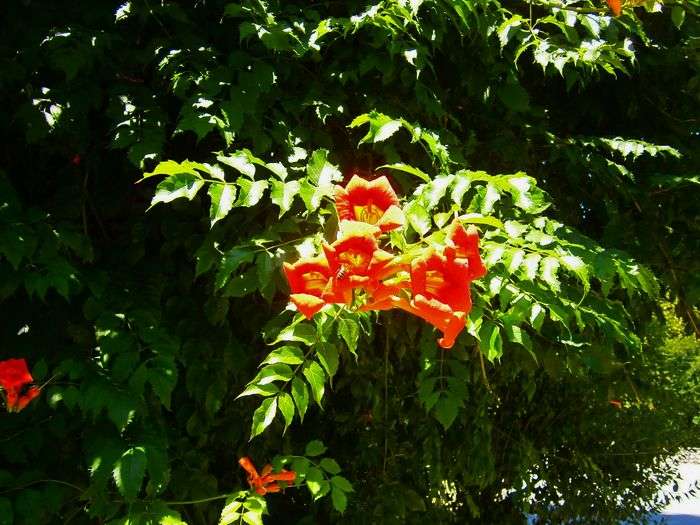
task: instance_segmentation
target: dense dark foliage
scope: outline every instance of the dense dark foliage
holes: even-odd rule
[[[630,3],[613,19],[606,4],[581,1],[414,0],[289,2],[137,0],[125,3],[23,0],[0,5],[0,260],[0,359],[26,358],[43,394],[20,413],[0,415],[0,524],[62,523],[165,524],[258,523],[267,508],[267,523],[522,523],[529,512],[548,522],[616,523],[625,516],[636,521],[661,504],[657,490],[673,477],[672,455],[697,442],[700,273],[698,224],[700,67],[698,1]],[[488,275],[474,284],[470,325],[453,350],[440,350],[432,327],[398,312],[364,314],[337,308],[302,322],[290,309],[281,265],[333,238],[338,227],[331,200],[333,185],[381,167],[399,192],[411,228],[390,238],[396,249],[441,241],[439,229],[455,215],[480,227]],[[298,471],[300,486],[265,498],[249,494],[237,460],[241,455]]]

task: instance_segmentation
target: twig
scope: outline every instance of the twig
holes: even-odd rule
[[[482,352],[477,348],[479,347],[475,347],[475,348],[479,355],[482,378],[487,389],[493,395],[493,391],[489,382],[486,374],[485,365]]]
[[[38,484],[43,483],[53,483],[62,485],[70,487],[81,492],[85,492],[86,489],[65,481],[52,479],[39,479],[20,486],[10,488],[0,492],[0,495],[19,490]]]
[[[186,505],[204,503],[217,500],[228,498],[231,494],[222,494],[224,495],[219,495],[206,498],[198,499],[194,500],[174,501],[165,501],[164,503],[168,505]]]
[[[384,370],[384,445],[383,468],[383,475],[386,476],[386,472],[388,453],[388,366],[389,344],[389,322],[387,319],[387,325],[385,329]]]
[[[609,14],[609,10],[604,8],[589,8],[575,7],[564,5],[557,3],[539,1],[537,4],[543,7],[560,9],[579,13],[584,14],[595,14],[604,15]],[[530,9],[532,6],[530,4]]]
[[[626,366],[623,366],[623,370],[627,381],[631,388],[635,396],[637,403],[640,404],[642,403],[641,399],[637,390],[629,375],[628,370],[627,372]]]

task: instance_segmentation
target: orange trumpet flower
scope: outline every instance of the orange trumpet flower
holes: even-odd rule
[[[324,256],[302,259],[293,264],[284,263],[283,268],[291,290],[290,300],[305,317],[309,319],[328,303],[339,302],[335,296],[327,291],[330,278],[334,274]]]
[[[466,315],[471,309],[471,300],[469,287],[471,275],[467,259],[451,258],[431,251],[426,255],[413,262],[411,266],[411,287],[413,296],[410,302],[402,298],[394,299],[394,305],[427,321],[444,334],[437,342],[443,348],[449,349],[453,346],[457,337],[466,325]]]
[[[339,219],[364,222],[375,225],[384,232],[404,226],[405,218],[399,206],[399,200],[385,175],[372,181],[367,181],[356,175],[351,178],[345,188],[338,186],[335,192],[335,201]]]
[[[466,320],[467,314],[463,311],[453,311],[449,306],[434,299],[429,299],[419,294],[414,296],[411,302],[411,307],[408,311],[430,323],[442,332],[443,336],[438,341],[438,345],[443,348],[448,349],[452,348],[457,338],[466,325]]]
[[[487,272],[479,253],[479,239],[478,230],[471,224],[466,230],[456,218],[448,227],[447,244],[445,251],[445,255],[449,258],[454,258],[465,259],[468,261],[470,276],[470,280],[478,279],[484,276]]]
[[[247,472],[247,480],[251,488],[260,495],[264,495],[267,493],[273,493],[280,492],[283,488],[276,482],[282,481],[292,485],[296,477],[295,471],[288,471],[284,469],[277,473],[272,473],[272,465],[266,464],[259,475],[254,465],[249,457],[243,457],[239,459],[239,465]]]
[[[469,285],[471,281],[471,273],[467,260],[447,257],[430,250],[425,256],[414,261],[411,266],[411,285],[414,296],[420,294],[430,300],[434,299],[446,305],[454,311],[468,312],[471,308],[471,302],[469,290]]]
[[[329,285],[323,297],[327,300],[331,297],[343,298],[342,302],[348,304],[352,302],[352,289],[364,286],[369,280],[368,271],[372,262],[373,255],[378,249],[376,235],[380,233],[377,227],[355,221],[342,221],[340,225],[340,236],[332,245],[324,244],[323,249],[332,274]]]

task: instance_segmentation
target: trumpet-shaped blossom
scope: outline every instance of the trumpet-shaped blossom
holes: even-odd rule
[[[33,380],[26,363],[25,359],[10,359],[5,361],[0,362],[0,386],[4,390],[6,405],[9,412],[18,412],[25,408],[31,400],[37,397],[40,393],[40,389],[36,386],[32,386]]]
[[[465,326],[467,313],[471,310],[471,300],[469,287],[470,281],[469,263],[465,259],[450,258],[431,251],[426,255],[414,261],[411,266],[411,287],[413,295],[410,303],[404,300],[399,300],[395,305],[422,318],[443,332],[443,337],[438,340],[438,344],[444,348],[450,348],[454,345],[456,338]]]
[[[340,220],[359,221],[375,225],[384,232],[404,226],[405,218],[399,206],[399,199],[385,176],[379,177],[371,182],[354,175],[345,188],[337,187],[335,193],[335,201],[338,214]]]
[[[467,260],[446,257],[431,250],[424,256],[414,261],[411,266],[411,285],[414,296],[419,294],[430,300],[436,300],[446,305],[455,311],[470,311],[471,303],[469,288],[471,274]]]
[[[340,229],[340,238],[330,245],[324,244],[323,249],[332,274],[329,285],[323,298],[335,297],[342,298],[342,302],[348,304],[352,303],[352,290],[367,284],[370,280],[368,273],[374,254],[378,249],[376,236],[379,232],[377,227],[354,221],[342,221]]]
[[[329,294],[344,298],[346,304],[350,304],[352,300],[352,289],[361,288],[371,297],[376,291],[384,286],[382,281],[403,270],[408,270],[408,265],[402,262],[391,253],[378,248],[376,236],[379,232],[377,227],[355,221],[342,221],[340,238],[331,245],[324,245],[324,252],[333,273],[328,290]]]
[[[305,317],[310,318],[328,303],[333,302],[338,302],[336,297],[328,291],[329,281],[333,274],[327,260],[323,256],[311,258],[302,259],[293,264],[285,263],[283,268],[291,290],[290,300]]]
[[[478,279],[486,275],[486,268],[484,265],[479,252],[479,237],[477,229],[471,224],[466,230],[459,221],[455,219],[448,228],[447,243],[445,250],[445,255],[449,258],[454,258],[465,259],[468,261],[470,276],[470,280]]]
[[[265,465],[259,474],[250,458],[246,457],[239,458],[239,465],[247,472],[247,480],[251,488],[260,495],[264,495],[267,493],[273,493],[280,492],[282,488],[277,482],[282,481],[292,485],[296,477],[295,471],[288,471],[283,469],[277,473],[272,473],[272,466],[269,464]]]
[[[412,298],[409,309],[404,309],[430,323],[444,334],[438,341],[439,346],[446,349],[452,348],[458,336],[465,327],[467,314],[465,311],[454,311],[447,305],[435,299],[429,299],[421,294],[417,294]]]
[[[341,224],[341,237],[330,245],[324,244],[323,249],[331,271],[335,274],[343,267],[347,275],[364,276],[367,272],[374,253],[378,248],[376,237],[371,233],[377,229],[373,227],[365,228],[357,226],[366,226],[346,222]]]

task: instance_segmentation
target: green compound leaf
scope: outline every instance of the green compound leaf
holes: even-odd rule
[[[344,513],[347,507],[347,497],[345,492],[335,487],[333,487],[331,491],[331,497],[334,509],[341,513]]]
[[[301,364],[304,360],[304,353],[296,346],[285,345],[272,351],[263,362],[263,364],[272,364],[283,363],[291,365]]]
[[[292,395],[301,421],[303,421],[309,402],[309,393],[306,384],[298,377],[294,377],[291,386]]]
[[[418,200],[415,200],[408,205],[405,209],[405,215],[410,225],[419,235],[423,236],[430,230],[432,222],[430,214]]]
[[[314,457],[319,456],[326,452],[327,448],[322,441],[318,440],[313,440],[308,442],[305,449],[304,455],[310,457]]]
[[[378,170],[386,168],[401,171],[415,176],[421,180],[425,182],[430,182],[431,179],[429,175],[419,169],[404,163],[394,163],[380,166],[376,169]]]
[[[313,325],[303,322],[295,325],[289,326],[282,330],[272,344],[276,344],[280,342],[300,342],[310,347],[316,340],[318,336],[316,329]]]
[[[243,505],[243,501],[236,496],[234,497],[230,497],[226,500],[226,504],[222,510],[218,525],[231,525],[237,523],[241,516],[241,512]]]
[[[328,160],[328,151],[324,149],[320,149],[313,152],[306,169],[308,177],[315,185],[322,187],[335,181],[337,182],[342,180],[342,175],[338,168]]]
[[[338,370],[339,362],[339,353],[336,345],[329,343],[318,343],[315,347],[317,358],[328,374],[328,376],[332,378]]]
[[[345,492],[353,492],[353,488],[351,483],[343,476],[336,475],[331,478],[331,483],[335,489],[337,488]]]
[[[244,175],[252,179],[254,177],[256,169],[246,153],[242,151],[240,151],[228,156],[222,156],[224,155],[217,156],[217,160],[222,163],[232,167]]]
[[[113,477],[116,485],[120,493],[127,501],[131,501],[135,500],[140,490],[145,474],[147,463],[147,457],[144,447],[135,447],[125,451],[115,464],[113,472]]]
[[[169,176],[158,184],[153,198],[151,202],[151,208],[158,203],[167,203],[179,198],[185,198],[192,200],[204,183],[200,176],[189,173],[180,173]]]
[[[289,365],[282,363],[278,363],[264,366],[253,381],[254,383],[262,386],[277,381],[287,381],[291,379],[293,375],[293,371]]]
[[[338,332],[346,344],[350,352],[357,357],[357,349],[360,331],[359,324],[354,319],[346,318],[338,320]]]
[[[403,126],[402,120],[393,119],[386,115],[372,111],[371,113],[358,116],[350,123],[349,127],[354,128],[369,122],[369,129],[366,135],[360,139],[359,144],[370,142],[375,143],[384,141],[390,137]]]
[[[282,414],[285,421],[284,433],[287,429],[291,424],[295,413],[294,402],[291,396],[285,392],[284,392],[279,395],[278,400],[278,405],[279,409]]]
[[[452,425],[458,414],[460,406],[460,402],[451,396],[441,396],[435,405],[434,410],[435,417],[441,424],[446,431]]]
[[[211,184],[208,191],[208,194],[211,200],[210,215],[211,227],[217,222],[225,217],[232,210],[236,196],[236,187],[232,184]]]
[[[236,206],[249,207],[256,206],[263,196],[265,191],[268,187],[268,182],[263,180],[253,181],[241,177],[236,181],[240,188],[239,197],[235,204]]]
[[[206,165],[197,162],[193,162],[186,160],[181,163],[171,160],[160,162],[152,172],[143,173],[143,179],[148,178],[153,176],[162,175],[168,176],[182,174],[187,174],[195,176],[199,176],[197,170],[208,172],[209,171]]]
[[[275,180],[271,180],[271,193],[270,197],[273,203],[280,208],[279,217],[288,212],[292,205],[295,196],[299,195],[301,187],[299,181],[293,180],[295,181],[284,182]]]
[[[479,345],[480,350],[487,358],[491,362],[501,357],[503,352],[503,343],[499,326],[490,321],[484,321],[480,330],[479,335],[480,340]]]
[[[332,475],[336,475],[340,473],[341,469],[337,462],[331,458],[323,458],[319,464],[323,470],[327,472]]]
[[[324,385],[326,376],[320,365],[314,361],[313,361],[306,364],[303,369],[303,374],[310,386],[313,397],[316,403],[321,407],[321,401],[324,394],[325,387]]]
[[[252,420],[250,440],[263,432],[273,421],[277,410],[277,397],[265,399],[254,413]]]

